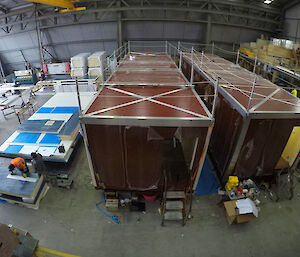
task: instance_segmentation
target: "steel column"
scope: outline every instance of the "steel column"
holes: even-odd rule
[[[238,49],[237,53],[236,62],[236,64],[239,64],[239,57],[240,53]]]
[[[211,13],[209,13],[207,15],[207,19],[206,34],[206,44],[210,44],[211,40],[211,30],[212,24]],[[210,12],[211,10],[212,4],[210,3],[208,3],[208,11]]]
[[[297,19],[297,22],[295,34],[295,42],[299,41],[298,40],[298,33],[299,23],[299,19]]]
[[[90,171],[91,176],[94,188],[95,187],[99,187],[98,179],[96,177],[96,173],[93,164],[91,154],[89,148],[88,140],[86,130],[85,124],[84,124],[80,122],[80,124],[82,131],[84,142],[85,147],[87,156],[88,164]]]
[[[123,12],[119,11],[117,13],[117,37],[118,47],[119,49],[122,45],[123,43],[123,39],[122,22],[122,13]],[[121,1],[119,0],[117,2],[117,8],[120,8],[121,6]]]
[[[191,56],[191,71],[190,82],[191,86],[193,83],[194,69],[194,63],[193,56],[194,52],[194,48],[192,45]]]
[[[256,81],[257,79],[257,75],[256,77],[255,75],[254,80],[252,84],[252,88],[248,103],[247,112],[250,108],[251,104],[253,95],[255,88]]]
[[[178,52],[180,53],[179,64],[179,70],[182,71],[182,51]]]
[[[212,112],[211,111],[212,118],[214,117],[216,105],[217,95],[219,84],[219,77],[216,81],[216,83],[214,85],[214,97],[213,101]]]
[[[80,96],[79,86],[78,82],[78,78],[76,76],[75,80],[76,88],[78,103],[79,109],[79,113],[81,116],[82,112],[82,108]]]
[[[253,70],[253,73],[255,73],[256,69],[257,61],[258,59],[256,55],[255,58]]]
[[[131,51],[130,40],[129,42],[128,40],[128,55]]]
[[[3,68],[1,58],[0,60],[0,68],[1,76],[4,80],[5,77],[5,74]]]
[[[43,49],[41,33],[39,21],[37,18],[38,17],[38,13],[36,9],[35,14],[36,30],[38,42],[39,52],[40,61],[41,65],[41,68],[43,68],[44,60]]]
[[[168,43],[169,42],[165,41],[165,53],[168,54]]]

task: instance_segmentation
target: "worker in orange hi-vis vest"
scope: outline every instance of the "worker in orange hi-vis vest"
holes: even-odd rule
[[[20,157],[13,159],[10,163],[9,167],[8,168],[10,172],[11,175],[15,175],[15,173],[13,172],[15,168],[19,170],[23,173],[23,177],[27,177],[29,172],[29,171],[24,159]]]

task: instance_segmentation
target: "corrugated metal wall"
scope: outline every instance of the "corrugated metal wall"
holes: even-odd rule
[[[283,33],[283,37],[298,42],[300,42],[300,3],[292,8],[288,9],[285,14],[285,24]]]
[[[232,27],[228,29],[228,26],[220,25],[213,25],[212,28],[212,41],[217,43],[216,44],[219,46],[223,48],[228,50],[232,50],[232,44],[239,45],[239,43],[244,42],[256,41],[256,39],[261,37],[262,33],[263,34],[268,37],[268,34],[258,31],[250,29]]]
[[[72,56],[81,52],[93,52],[99,50],[104,50],[110,53],[117,48],[117,24],[114,20],[113,14],[109,14],[107,22],[82,24],[85,21],[81,19],[81,24],[74,24],[71,18],[63,23],[73,24],[64,26],[58,24],[54,25],[51,21],[41,24],[43,43],[51,55],[60,60],[67,60]],[[124,41],[131,40],[167,40],[174,41],[205,42],[206,32],[206,24],[186,22],[166,21],[123,21],[123,37]],[[29,62],[35,67],[40,67],[40,62],[38,48],[37,34],[35,28],[35,24],[28,24],[25,32],[14,28],[14,31],[8,34],[2,31],[0,33],[0,55],[4,68],[8,71],[23,69],[25,61]],[[231,50],[233,49],[233,44],[237,45],[241,42],[254,40],[261,35],[262,32],[253,30],[219,25],[212,25],[211,39],[221,47]],[[49,61],[52,57],[49,54],[45,54],[45,59]],[[110,17],[112,21],[109,21]]]

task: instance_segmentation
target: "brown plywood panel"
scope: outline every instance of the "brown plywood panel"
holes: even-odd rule
[[[170,105],[184,109],[204,116],[207,117],[207,114],[192,91],[188,89],[188,90],[181,91],[168,95],[156,98],[155,99]]]
[[[220,94],[219,94],[216,107],[215,118],[215,122],[213,130],[210,141],[209,147],[212,153],[218,169],[222,177],[226,170],[232,157],[239,135],[243,122],[242,117],[238,111],[232,107],[228,101]],[[213,87],[209,84],[196,84],[196,90],[199,95],[209,94],[213,94]],[[203,78],[196,73],[194,77],[196,82],[199,81],[203,81]],[[189,64],[186,63],[185,67],[184,74],[189,71]],[[212,103],[213,97],[206,100],[208,103]],[[249,98],[245,97],[244,104],[248,105],[247,99]],[[235,92],[238,94],[243,94],[240,92]]]
[[[243,120],[242,116],[238,112],[238,111],[231,107],[229,103],[228,103],[221,95],[217,106],[215,118],[215,123],[213,131],[210,142],[210,148],[213,154],[213,156],[217,164],[217,165],[222,177],[228,166],[234,152],[241,129],[242,128]]]
[[[201,60],[199,64],[199,62],[196,63],[200,65],[198,66],[206,69],[209,70],[218,70],[231,69],[229,68],[227,62],[225,65],[224,63],[222,64],[213,63],[209,62],[202,62],[202,63],[201,65]]]
[[[292,128],[300,123],[299,119],[272,119],[264,120],[250,120],[250,126],[248,130],[234,170],[235,174],[241,177],[246,178],[253,176],[269,175],[274,174],[274,168],[278,161],[290,135]],[[235,150],[237,141],[240,135],[243,119],[240,113],[225,99],[223,95],[219,94],[216,108],[215,123],[210,142],[210,149],[216,162],[218,168],[222,176],[227,169]],[[280,91],[274,95],[264,104],[258,107],[255,111],[271,111],[280,114],[281,111],[289,111],[299,113],[299,99],[297,99],[284,90],[280,89]],[[261,84],[256,85],[252,98],[250,108],[258,104],[279,88],[269,82],[263,84],[266,80],[260,79]],[[246,108],[248,107],[250,93],[253,85],[237,84],[234,86],[242,90],[243,92],[223,86],[227,93],[237,100],[240,104]],[[207,90],[207,84],[199,84],[195,87],[199,94],[204,94]],[[188,73],[189,63],[185,65],[184,74]],[[199,72],[199,76],[193,76],[199,81],[203,80]],[[254,75],[250,72],[249,78]],[[242,76],[246,77],[244,72]],[[285,103],[286,101],[292,104]]]
[[[179,190],[184,190],[187,181],[185,172],[182,165],[185,165],[184,159],[184,155],[176,155],[179,153],[173,149],[173,142],[172,138],[176,137],[185,144],[192,142],[199,136],[198,147],[196,153],[194,171],[198,166],[199,160],[202,153],[207,131],[207,128],[192,128],[162,127],[152,127],[148,128],[116,126],[92,125],[86,125],[86,129],[87,133],[91,157],[97,173],[99,173],[101,179],[106,189],[117,190],[126,190],[149,191],[161,190],[162,183],[161,182],[163,168],[166,161],[179,160],[180,165],[171,167],[175,174],[185,177],[185,179],[179,181],[175,180],[168,185]],[[194,144],[191,144],[192,149]]]
[[[286,111],[291,111],[296,113],[300,113],[300,100],[287,92],[283,90],[282,90],[277,93],[269,100],[258,108],[255,110],[260,111],[279,111],[277,112]]]
[[[227,64],[231,64],[233,63],[225,59],[213,54],[205,53],[203,60],[206,62],[211,62],[220,63]],[[201,56],[201,54],[198,54],[197,57],[200,58]]]
[[[119,68],[123,68],[124,69],[128,68],[132,69],[137,68],[141,69],[142,68],[151,68],[155,69],[164,68],[176,68],[176,66],[174,63],[164,62],[151,62],[133,61],[127,61],[120,64]]]
[[[104,88],[99,95],[94,101],[86,113],[88,114],[94,112],[107,108],[109,108],[118,105],[131,102],[131,101],[138,100],[138,98],[137,97],[129,96],[129,95],[114,91]]]
[[[191,147],[193,150],[194,142],[198,137],[198,142],[195,154],[194,162],[192,166],[192,172],[193,174],[198,171],[200,158],[205,158],[205,156],[202,156],[205,144],[206,138],[208,132],[208,128],[182,128],[182,142],[183,148],[185,155],[188,154],[184,151],[186,151],[185,146],[187,147]],[[190,159],[185,156],[187,162],[190,162]]]
[[[154,96],[160,94],[169,92],[174,90],[174,88],[162,87],[156,87],[138,86],[140,87],[135,86],[137,87],[133,87],[121,88],[131,93],[136,94],[142,96],[148,97],[149,96]]]
[[[208,73],[211,76],[216,77],[220,77],[220,84],[224,83],[228,83],[234,85],[234,86],[239,85],[247,85],[251,87],[253,87],[252,86],[256,77],[255,83],[258,88],[260,86],[272,89],[277,89],[277,86],[262,77],[250,72],[243,69],[232,68],[232,64],[226,67],[225,66],[225,65],[217,67],[216,69],[208,69],[206,66],[202,68],[206,71],[204,72]]]
[[[115,72],[109,80],[108,82],[111,83],[119,84],[126,83],[134,85],[139,84],[145,85],[146,84],[168,84],[168,85],[172,84],[173,86],[180,85],[185,85],[187,84],[185,80],[182,75],[178,72],[166,71],[131,71],[122,71],[120,70]]]
[[[101,125],[86,125],[89,146],[93,163],[106,189],[119,190],[126,190],[149,191],[161,190],[162,171],[167,160],[171,163],[169,167],[175,174],[169,185],[173,188],[184,191],[187,181],[187,170],[185,158],[191,159],[191,149],[193,150],[195,139],[199,138],[192,172],[197,170],[207,134],[208,127],[195,128],[159,127],[141,127],[113,125],[109,126]],[[128,71],[117,70],[110,79],[117,85],[105,88],[98,95],[89,109],[85,118],[107,116],[113,116],[117,119],[127,117],[138,120],[142,117],[160,117],[163,124],[170,118],[197,118],[201,119],[201,115],[207,116],[206,112],[191,89],[186,87],[178,87],[178,85],[187,85],[181,73],[177,71],[171,59],[166,54],[154,55],[148,55],[134,54],[135,58],[132,62],[127,58],[128,62],[120,65]],[[172,84],[168,87],[134,86],[139,83],[144,84]],[[157,70],[142,71],[141,68],[153,68]],[[128,81],[128,86],[119,86],[120,79],[125,85]],[[177,143],[175,149],[172,142],[175,136]],[[163,93],[168,93],[168,95],[156,96]],[[173,71],[163,70],[170,67]],[[144,99],[150,96],[154,99]],[[92,111],[96,113],[89,116]],[[150,102],[154,100],[159,102]],[[130,101],[139,101],[133,103]]]
[[[251,98],[251,102],[249,100],[250,99],[248,95],[250,95],[249,93],[238,91],[240,90],[234,89],[230,89],[226,88],[225,90],[238,102],[246,109],[248,108],[249,102],[250,102],[250,106],[249,109],[250,109],[261,101],[263,98],[254,94],[252,100]]]
[[[238,68],[232,63],[222,58],[211,54],[206,54],[203,58],[200,54],[196,54],[195,61],[196,59],[196,65],[208,76],[214,80],[219,79],[220,85],[226,89],[227,93],[233,97],[243,106],[247,109],[254,78],[256,77],[255,89],[252,98],[250,107],[253,107],[257,104],[263,104],[253,111],[262,112],[281,112],[300,113],[300,102],[299,98],[294,97],[286,91],[280,88],[271,82],[243,68]],[[190,75],[186,67],[187,63],[184,63],[183,68],[185,75],[190,76]],[[244,93],[233,90],[228,90],[229,87],[236,87],[244,91]],[[191,62],[191,54],[185,54],[184,57]],[[271,97],[270,96],[274,91],[280,89],[278,93]],[[203,62],[200,61],[202,57]]]
[[[179,110],[176,110],[172,108],[163,106],[160,104],[155,103],[147,101],[144,101],[120,108],[119,108],[107,111],[96,115],[100,117],[101,115],[106,116],[123,116],[144,117],[179,117],[177,118],[186,117],[194,118],[198,116],[196,116]]]
[[[254,176],[270,175],[274,173],[274,169],[288,140],[289,137],[295,124],[295,120],[251,120],[249,128],[237,161],[235,168],[235,174],[242,178],[246,178]]]
[[[147,128],[130,127],[130,128],[125,129],[124,134],[125,161],[126,170],[128,186],[130,189],[141,190],[154,190],[158,189],[159,182],[161,178],[162,171],[163,153],[163,140],[151,140],[148,136],[149,129]]]
[[[104,88],[103,90],[95,100],[89,109],[87,113],[96,112],[95,115],[100,116],[125,116],[148,117],[176,117],[180,118],[185,117],[190,117],[194,118],[202,115],[207,117],[207,114],[191,89],[187,88],[176,89],[172,88],[161,88],[151,87],[147,88],[135,87],[129,87],[125,88],[121,87],[115,87],[111,88]],[[140,97],[149,97],[152,96],[151,101]],[[154,97],[163,93],[169,93],[162,96]],[[153,100],[157,101],[159,102],[150,102]],[[140,100],[137,102],[132,102],[132,101]],[[120,90],[118,92],[114,90]],[[133,94],[136,96],[131,96]]]
[[[167,61],[171,62],[172,60],[171,61],[170,57],[165,54],[138,54],[130,53],[130,55],[134,57],[133,61],[165,61],[163,62]],[[130,57],[128,55],[125,59],[126,61],[129,60],[130,60]]]
[[[101,182],[103,182],[106,187],[112,189],[127,189],[126,182],[124,162],[123,141],[124,127],[118,126],[90,125],[86,125],[86,129],[88,140],[92,161],[95,167],[96,171],[100,176]]]

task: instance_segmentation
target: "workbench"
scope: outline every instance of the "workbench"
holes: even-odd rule
[[[33,86],[27,85],[29,86],[15,87],[14,88],[15,83],[7,83],[0,86],[0,110],[1,110],[4,117],[14,113],[16,114],[17,113],[16,109],[20,109],[23,103],[24,105],[26,101],[29,97],[30,91]],[[10,110],[10,112],[5,112],[6,110]],[[21,91],[18,93],[14,92],[16,91]]]

